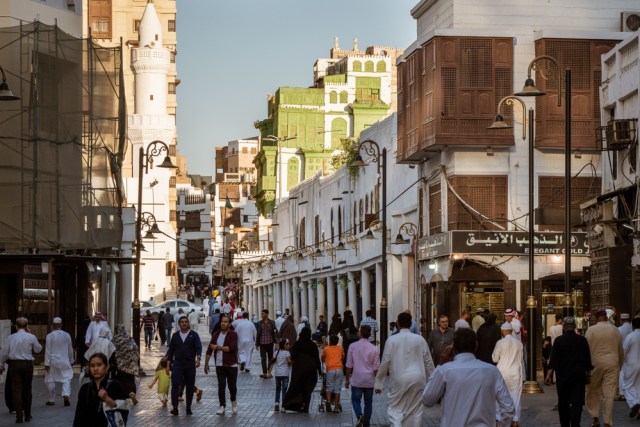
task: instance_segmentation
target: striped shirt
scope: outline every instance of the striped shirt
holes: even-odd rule
[[[369,325],[371,328],[371,334],[369,338],[370,343],[371,342],[375,342],[376,333],[378,332],[378,322],[374,319],[371,317],[367,317],[361,321],[360,326],[361,327],[364,325]]]
[[[155,326],[155,320],[153,316],[151,315],[145,315],[142,320],[143,326],[144,326],[143,330],[153,330]]]

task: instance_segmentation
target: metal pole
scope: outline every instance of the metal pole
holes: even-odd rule
[[[382,294],[380,302],[380,353],[382,354],[387,337],[388,331],[388,306],[387,295],[388,291],[387,286],[387,204],[387,187],[386,183],[387,179],[387,162],[386,157],[387,151],[385,147],[382,151],[380,160],[378,161],[383,163],[381,165],[382,187],[382,263],[381,267],[382,277]],[[380,151],[377,152],[380,156]]]
[[[565,73],[565,173],[565,233],[564,237],[565,241],[565,294],[563,308],[563,316],[569,316],[573,314],[573,304],[571,296],[571,203],[572,199],[571,184],[571,113],[571,70],[566,68]],[[557,83],[561,86],[561,81]]]
[[[142,244],[141,237],[142,215],[142,192],[143,184],[144,152],[144,148],[140,147],[139,151],[138,184],[138,200],[136,224],[136,252],[134,268],[134,283],[132,309],[133,338],[138,348],[138,353],[140,350],[140,303],[139,299],[140,277],[141,251]]]
[[[536,329],[537,319],[536,308],[537,310],[537,302],[534,295],[534,264],[535,260],[534,251],[534,111],[530,107],[529,112],[529,122],[528,135],[529,141],[528,152],[529,160],[528,164],[529,206],[529,227],[528,232],[529,242],[528,246],[529,254],[529,296],[526,303],[527,309],[528,330],[529,330],[527,342],[527,357],[528,363],[527,380],[523,387],[523,392],[529,394],[544,393],[537,381],[537,333]]]

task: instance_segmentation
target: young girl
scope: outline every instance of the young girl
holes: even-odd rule
[[[287,392],[292,361],[291,361],[289,349],[289,343],[285,338],[279,341],[279,348],[276,352],[274,359],[273,375],[275,378],[276,385],[275,406],[274,411],[277,412],[280,410],[279,405],[281,396],[283,401]],[[285,413],[286,411],[283,406],[282,412]]]
[[[149,389],[152,389],[156,382],[158,383],[157,390],[158,397],[161,402],[163,407],[167,407],[169,389],[170,381],[170,374],[167,374],[166,369],[168,361],[167,357],[163,357],[156,368],[154,381],[149,385]]]
[[[108,421],[103,409],[103,402],[109,408],[114,409],[118,407],[116,400],[123,401],[128,397],[118,381],[107,379],[107,375],[109,368],[108,358],[102,353],[96,353],[92,355],[88,361],[89,373],[91,377],[91,382],[83,384],[79,392],[73,427],[82,427],[86,426],[97,427],[108,427]],[[122,414],[126,425],[127,410]]]

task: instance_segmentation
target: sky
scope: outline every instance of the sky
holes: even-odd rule
[[[371,45],[406,48],[416,39],[416,23],[409,12],[420,0],[325,0],[321,2],[305,0],[179,0],[178,4],[177,31],[177,73],[181,82],[177,88],[178,105],[177,120],[178,149],[187,158],[188,174],[214,175],[215,146],[225,146],[230,141],[258,135],[252,123],[267,118],[267,95],[276,91],[278,87],[310,87],[313,82],[313,64],[317,58],[327,58],[337,35],[341,49],[353,49],[353,38],[357,39],[360,51]]]

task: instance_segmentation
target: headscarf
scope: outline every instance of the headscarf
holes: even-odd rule
[[[338,335],[342,330],[342,325],[341,316],[338,312],[332,316],[332,321],[329,330],[328,334],[331,335]]]
[[[99,337],[91,344],[90,348],[86,351],[84,357],[88,362],[93,354],[102,353],[106,355],[108,360],[116,349],[114,345],[108,338],[109,331],[106,327],[99,330]]]
[[[115,347],[116,362],[118,371],[124,372],[133,375],[138,375],[139,363],[138,348],[135,342],[127,333],[124,325],[118,324],[115,329],[115,333],[113,339],[113,344]]]

